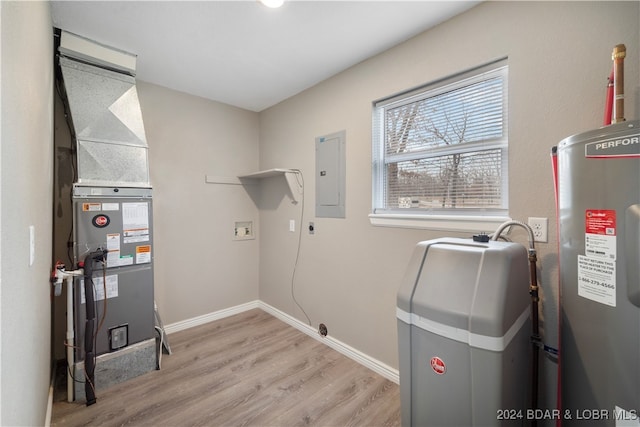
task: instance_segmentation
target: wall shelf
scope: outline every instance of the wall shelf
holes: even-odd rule
[[[275,168],[244,175],[239,175],[238,178],[241,179],[261,179],[266,178],[283,175],[287,173],[295,173],[296,171],[289,169]]]
[[[205,175],[205,183],[216,184],[223,184],[236,185],[251,184],[252,180],[256,180],[283,175],[290,173],[295,173],[295,171],[288,169],[275,168],[249,174],[241,175],[234,177],[221,176],[209,175]]]
[[[237,178],[244,184],[250,184],[256,181],[267,178],[282,176],[286,179],[290,195],[293,203],[298,203],[297,191],[295,191],[299,185],[291,175],[299,173],[297,170],[278,168],[271,169],[255,172],[250,174],[240,175]]]
[[[242,182],[236,177],[229,177],[209,175],[205,175],[205,183],[212,184],[219,184],[238,185],[242,185]]]

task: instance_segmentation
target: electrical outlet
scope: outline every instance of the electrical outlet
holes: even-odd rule
[[[328,333],[328,330],[325,324],[321,323],[319,325],[318,331],[321,336],[326,337]]]
[[[244,221],[242,222],[234,222],[234,233],[233,240],[245,240],[256,239],[253,230],[253,221]]]
[[[548,242],[548,218],[528,217],[528,224],[531,228],[533,232],[534,237],[534,241],[539,242]]]

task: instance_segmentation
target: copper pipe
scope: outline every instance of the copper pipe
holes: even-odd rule
[[[624,44],[615,45],[612,55],[614,74],[614,107],[612,124],[619,123],[625,121],[624,114],[624,59],[626,55],[626,48]]]
[[[539,368],[539,347],[542,343],[539,329],[539,290],[536,265],[537,261],[537,255],[534,243],[535,239],[532,230],[530,226],[522,222],[514,220],[510,220],[500,225],[496,231],[492,235],[491,240],[497,240],[505,229],[510,226],[515,225],[521,226],[527,231],[529,238],[529,247],[528,254],[530,281],[529,294],[531,297],[531,324],[532,328],[531,341],[531,396],[530,409],[538,409]],[[529,425],[532,427],[537,427],[537,422],[534,418]]]
[[[531,248],[529,251],[529,257],[530,283],[529,293],[531,297],[532,336],[532,349],[531,396],[531,409],[538,409],[538,396],[539,374],[539,345],[541,341],[539,330],[539,316],[538,312],[539,306],[539,296],[538,292],[536,262],[537,264],[537,257],[535,249]],[[534,419],[531,423],[531,427],[535,427],[538,422]]]

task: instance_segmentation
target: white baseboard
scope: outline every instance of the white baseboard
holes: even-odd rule
[[[323,337],[311,326],[259,300],[259,308],[297,329],[323,343],[342,354],[348,357],[393,382],[399,384],[399,371],[374,358],[330,336]]]
[[[193,318],[171,324],[165,326],[165,332],[169,334],[217,320],[257,308],[261,309],[300,331],[317,340],[395,383],[399,383],[399,371],[330,336],[323,337],[312,327],[264,302],[257,300],[254,301]]]
[[[237,314],[253,309],[259,308],[259,301],[257,300],[251,302],[232,307],[214,312],[171,324],[165,325],[164,329],[165,333],[169,334],[187,329],[231,316]]]

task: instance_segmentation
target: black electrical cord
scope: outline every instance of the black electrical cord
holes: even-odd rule
[[[103,258],[102,263],[103,294],[103,312],[100,321],[92,332],[94,353],[93,362],[94,370],[97,363],[97,338],[106,318],[107,308],[107,300],[106,277],[106,263]],[[91,280],[91,286],[93,294],[94,305],[94,309],[97,317],[98,310],[98,302],[96,293],[95,284],[92,277]],[[92,389],[94,396],[96,392],[94,380],[88,383]],[[85,330],[85,334],[87,333]],[[86,362],[85,365],[86,368]]]
[[[309,325],[312,326],[311,320],[307,313],[301,305],[296,299],[294,290],[295,284],[295,278],[298,266],[300,254],[302,235],[304,212],[304,204],[305,200],[304,193],[304,177],[301,170],[297,169],[292,169],[295,173],[298,184],[302,190],[300,218],[298,241],[296,255],[291,280],[291,292],[292,298],[297,307],[302,311],[306,318]],[[300,180],[297,179],[298,175],[300,176]]]
[[[93,274],[93,263],[99,261],[106,262],[107,250],[100,249],[90,253],[85,257],[84,264],[84,281],[86,314],[84,343],[85,345],[85,361],[84,365],[86,381],[91,387],[85,387],[86,406],[96,403],[95,387],[96,343],[96,337],[97,333],[96,324],[96,313],[97,309],[92,278]]]
[[[84,381],[78,379],[73,375],[73,371],[71,370],[71,366],[68,360],[66,362],[66,367],[69,375],[72,379],[75,382],[80,383],[84,383]],[[80,350],[80,347],[71,345],[65,342],[65,346],[73,348],[75,350]]]
[[[72,173],[72,184],[77,181],[77,177],[76,158],[75,160],[77,141],[69,110],[69,106],[65,92],[63,88],[64,85],[59,65],[56,62],[56,71],[57,69],[55,84],[56,91],[62,103],[65,120],[70,136],[73,145],[69,148],[69,153],[71,157],[70,162]],[[71,265],[75,265],[75,261],[72,254],[73,252],[73,230],[74,232],[73,216],[71,216],[71,220],[70,229],[67,241],[67,256]],[[70,205],[73,206],[73,195],[72,186],[69,187],[69,197]]]

